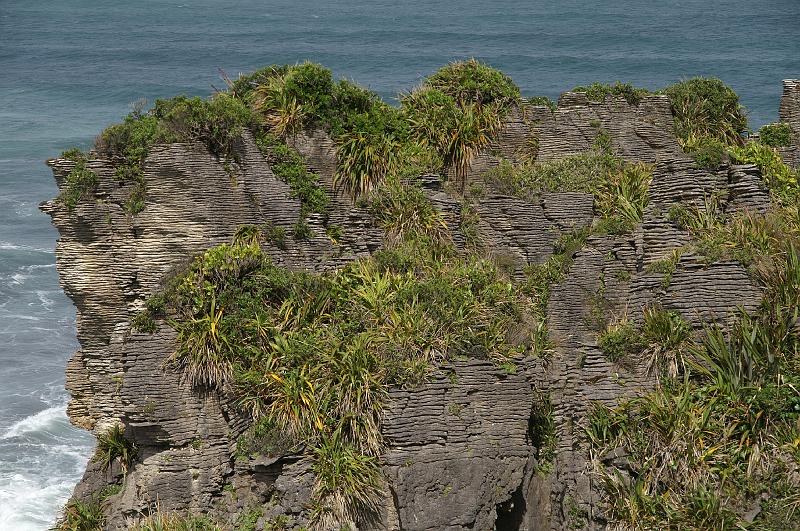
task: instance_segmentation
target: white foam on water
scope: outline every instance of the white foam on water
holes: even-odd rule
[[[46,295],[51,292],[43,290],[36,290],[35,292],[38,298],[41,303],[41,305],[46,311],[51,312],[53,307],[54,301]]]
[[[53,525],[61,509],[70,496],[75,485],[81,476],[91,453],[91,437],[77,438],[68,432],[76,429],[70,427],[65,411],[65,404],[60,404],[46,409],[14,423],[0,437],[6,451],[10,448],[16,448],[17,459],[3,464],[0,468],[0,530],[41,531],[48,529]]]
[[[0,440],[5,440],[24,435],[28,433],[40,431],[51,431],[46,428],[55,429],[59,424],[63,424],[65,420],[65,413],[63,405],[51,407],[23,419],[12,424],[6,432],[0,436]]]

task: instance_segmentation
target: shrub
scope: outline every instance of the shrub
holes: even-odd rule
[[[714,139],[726,145],[742,145],[741,133],[747,129],[747,121],[744,109],[740,104],[738,95],[719,79],[698,77],[676,83],[662,90],[670,99],[675,119],[675,132],[683,145],[699,145],[698,139]]]
[[[519,89],[510,77],[474,59],[450,63],[426,79],[424,85],[441,92],[454,99],[460,107],[472,104],[480,106],[496,103],[507,106],[518,101],[520,97]]]
[[[708,169],[715,169],[722,165],[727,157],[727,146],[719,140],[709,137],[693,137],[684,143],[684,150],[694,158],[699,168]]]
[[[449,240],[449,232],[447,224],[441,213],[436,210],[419,187],[412,185],[405,185],[397,180],[391,180],[378,190],[370,199],[368,209],[371,215],[386,232],[390,243],[396,244],[403,241],[411,241],[423,239],[433,242],[445,242]]]
[[[59,531],[98,531],[104,528],[105,522],[105,518],[100,504],[97,500],[83,501],[73,498],[67,503],[59,520],[52,529]]]
[[[797,172],[784,163],[775,148],[758,142],[750,142],[739,148],[733,147],[728,151],[735,162],[746,164],[755,164],[759,169],[766,185],[782,200],[786,200],[792,197],[797,193],[798,183],[798,177]]]
[[[792,146],[794,134],[792,127],[789,123],[779,122],[762,126],[759,132],[759,142],[767,146],[774,147],[787,147]]]
[[[639,354],[644,350],[645,346],[639,333],[635,326],[626,319],[611,325],[602,333],[598,339],[598,345],[603,351],[609,361],[616,362],[633,355]]]
[[[643,88],[638,88],[628,83],[622,83],[618,81],[613,84],[604,84],[595,82],[587,86],[577,86],[570,91],[575,92],[584,92],[589,100],[602,103],[608,95],[621,96],[630,104],[637,105],[646,96],[652,93],[648,90]]]
[[[402,98],[401,103],[410,128],[411,138],[425,147],[430,147],[440,155],[446,168],[453,170],[456,180],[460,181],[463,189],[468,168],[476,155],[490,143],[501,126],[502,120],[512,105],[519,100],[519,90],[507,76],[474,60],[449,64],[427,79],[420,88]]]
[[[256,142],[259,148],[271,164],[272,169],[277,177],[288,184],[292,190],[292,196],[300,200],[301,204],[301,219],[312,213],[327,214],[329,203],[329,197],[319,183],[319,176],[315,173],[308,171],[303,157],[298,152],[291,148],[276,136],[261,132],[256,137]]]
[[[340,143],[337,149],[337,171],[334,178],[334,187],[347,193],[354,199],[371,191],[395,168],[395,153],[399,147],[398,143],[393,137],[386,134],[376,135],[368,135],[361,132],[344,133],[339,139]]]
[[[70,156],[77,160],[75,164],[68,174],[65,181],[65,187],[59,196],[60,201],[70,210],[77,206],[78,202],[97,187],[99,180],[95,172],[87,167],[85,156],[70,152]]]
[[[116,424],[104,433],[99,435],[98,438],[95,460],[100,462],[103,470],[107,470],[114,461],[118,461],[122,468],[124,474],[126,474],[133,463],[137,456],[136,446],[124,436],[125,428],[120,424]]]

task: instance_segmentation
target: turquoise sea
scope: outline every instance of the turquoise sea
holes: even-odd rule
[[[695,75],[718,76],[735,88],[749,110],[752,128],[776,120],[782,78],[800,77],[800,0],[676,0],[658,3],[636,0],[420,1],[266,1],[152,0],[99,2],[87,0],[0,0],[0,530],[43,530],[51,524],[79,478],[93,447],[93,437],[69,425],[64,412],[67,396],[63,388],[65,362],[76,348],[74,309],[59,287],[52,252],[57,234],[36,206],[57,191],[44,161],[71,146],[90,147],[95,135],[105,126],[127,114],[130,102],[184,93],[205,95],[222,86],[219,69],[232,76],[271,63],[292,63],[310,58],[390,99],[448,61],[474,56],[510,74],[527,94],[553,97],[579,83],[622,80],[653,89]]]

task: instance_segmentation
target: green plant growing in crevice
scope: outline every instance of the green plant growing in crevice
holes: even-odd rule
[[[546,394],[538,393],[534,401],[529,424],[529,435],[531,445],[536,448],[536,472],[540,475],[547,475],[552,471],[556,452],[557,438],[553,407],[550,397]]]
[[[607,327],[598,338],[598,345],[601,349],[608,360],[612,362],[618,362],[631,356],[638,355],[644,350],[645,346],[639,333],[635,326],[628,319],[624,318]]]
[[[652,262],[646,266],[645,271],[648,273],[657,273],[662,274],[661,287],[663,290],[667,290],[671,284],[672,278],[679,264],[684,251],[683,248],[678,248],[671,251],[669,255],[659,260]]]
[[[778,122],[777,123],[769,124],[762,126],[759,130],[759,142],[764,145],[772,147],[788,147],[792,145],[795,134],[790,123]]]
[[[73,161],[74,165],[65,178],[65,185],[59,196],[59,200],[70,210],[77,206],[78,202],[85,197],[95,189],[99,183],[99,179],[96,173],[87,167],[88,160],[86,154],[77,148],[73,148],[62,153],[62,158]]]
[[[124,474],[127,474],[130,468],[137,457],[137,450],[135,444],[125,437],[125,429],[122,425],[117,423],[106,431],[97,437],[97,445],[96,454],[94,459],[99,462],[103,471],[108,470],[115,461],[119,463]]]
[[[603,103],[608,96],[622,96],[629,104],[638,105],[645,96],[652,94],[648,89],[635,87],[629,83],[624,83],[617,81],[613,84],[606,84],[595,82],[586,86],[576,86],[570,92],[580,92],[585,93],[588,99],[595,102]]]
[[[304,158],[277,136],[265,132],[261,132],[256,135],[256,143],[271,165],[272,170],[278,178],[287,183],[292,190],[292,196],[300,200],[301,204],[300,214],[302,219],[313,213],[320,214],[324,217],[328,214],[330,199],[319,183],[319,176],[315,173],[308,171]]]
[[[431,203],[425,195],[422,189],[417,186],[404,184],[398,180],[392,179],[374,193],[370,198],[367,209],[379,226],[385,230],[388,240],[392,244],[420,240],[447,245],[450,241],[450,235],[446,221],[441,213]]]
[[[55,526],[51,529],[55,531],[97,531],[102,530],[105,524],[105,519],[100,502],[96,499],[92,499],[88,501],[83,501],[78,499],[72,498],[65,506],[61,515]]]

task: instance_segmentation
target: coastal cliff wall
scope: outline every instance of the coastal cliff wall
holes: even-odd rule
[[[673,256],[690,238],[666,213],[677,203],[703,207],[708,196],[719,197],[722,211],[765,211],[771,200],[756,166],[727,164],[704,170],[683,152],[672,131],[673,115],[666,95],[647,96],[635,105],[616,95],[594,103],[583,93],[564,93],[555,111],[541,105],[513,110],[494,143],[471,164],[466,183],[483,183],[483,174],[502,160],[517,160],[535,143],[537,160],[555,160],[590,150],[601,132],[609,136],[613,153],[629,161],[654,165],[643,221],[625,235],[594,235],[571,257],[574,261],[566,277],[553,288],[546,311],[553,354],[546,360],[526,355],[510,371],[478,358],[448,362],[416,389],[392,389],[382,425],[388,448],[380,463],[388,485],[379,518],[366,528],[391,530],[480,529],[569,529],[582,517],[586,527],[603,527],[600,490],[591,473],[585,427],[593,403],[613,404],[657,386],[643,359],[611,362],[598,346],[597,312],[640,319],[644,307],[655,304],[678,312],[696,330],[711,322],[725,323],[739,306],[752,311],[761,300],[761,289],[738,261],[712,262],[688,252],[678,256],[668,282],[653,265]],[[289,528],[306,526],[314,476],[308,458],[292,453],[237,459],[236,445],[249,420],[233,400],[217,392],[198,393],[166,364],[176,345],[175,332],[163,321],[153,335],[135,331],[130,323],[150,299],[195,255],[231,239],[241,224],[268,224],[290,230],[300,218],[301,205],[246,132],[235,147],[238,163],[228,166],[199,143],[157,145],[143,163],[148,202],[135,217],[122,208],[131,190],[116,179],[112,162],[95,155],[86,164],[100,177],[98,189],[72,209],[55,199],[42,205],[61,234],[56,249],[61,286],[76,305],[80,346],[67,365],[68,413],[72,423],[98,433],[119,422],[137,446],[140,458],[125,475],[116,465],[106,472],[92,461],[74,495],[83,499],[120,480],[124,488],[104,501],[109,529],[125,529],[134,519],[155,509],[209,515],[233,529],[253,507],[263,510],[255,528],[281,517]],[[558,237],[596,222],[591,193],[541,193],[535,201],[507,196],[486,183],[484,191],[470,200],[478,215],[477,232],[489,253],[509,266],[511,278],[520,278],[527,264],[542,264],[552,256]],[[291,141],[332,196],[331,222],[342,229],[336,241],[328,236],[318,216],[309,216],[310,238],[267,248],[275,263],[297,271],[331,271],[382,248],[384,235],[363,207],[333,193],[336,148],[324,129],[310,129]],[[463,249],[463,200],[436,178],[427,178],[424,193],[445,216],[455,244]],[[549,397],[557,442],[549,469],[537,462],[531,426],[543,396]],[[800,131],[800,82],[786,81],[780,117]],[[75,162],[64,159],[49,160],[60,189]],[[787,162],[796,161],[796,147],[785,152]]]

